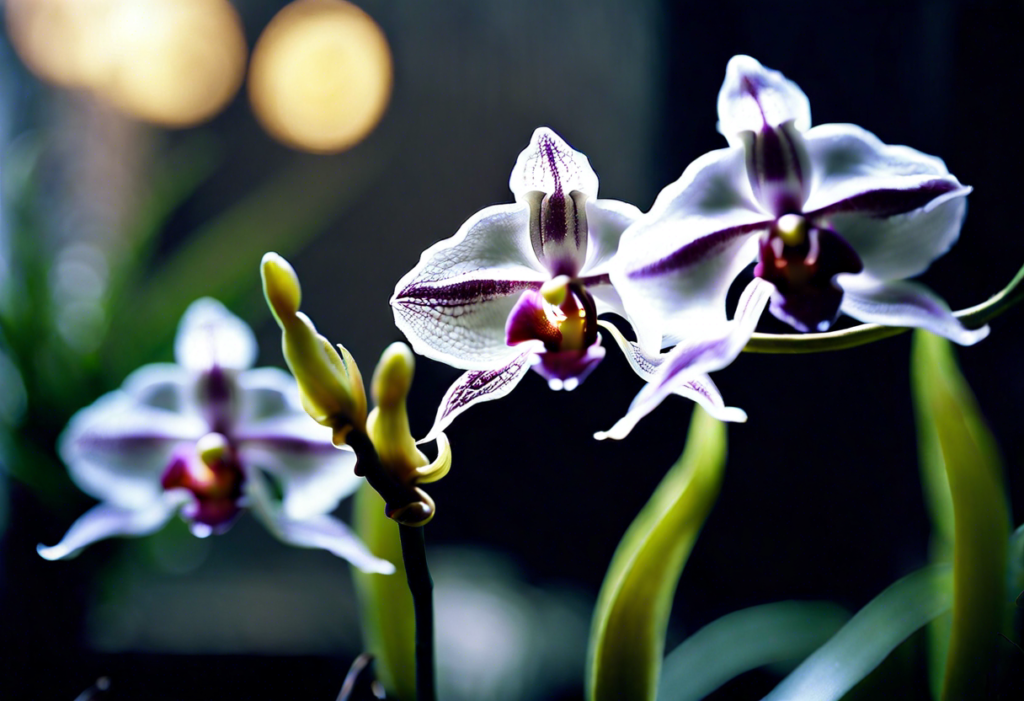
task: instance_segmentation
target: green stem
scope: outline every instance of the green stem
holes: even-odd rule
[[[423,528],[410,526],[399,523],[403,562],[413,603],[415,623],[416,701],[436,701],[435,665],[434,659],[433,586],[426,558]],[[396,506],[418,498],[414,491],[395,481],[382,467],[378,453],[369,436],[353,429],[346,437],[347,442],[357,455],[356,474],[365,476],[370,485],[385,499],[389,512]]]
[[[893,327],[876,324],[863,324],[853,328],[823,333],[799,334],[774,334],[754,333],[743,351],[755,353],[810,353],[840,350],[855,347],[904,333],[911,329],[904,327]],[[953,313],[967,329],[979,328],[1024,299],[1024,266],[1005,288],[985,302]]]
[[[434,630],[432,593],[433,585],[426,559],[423,528],[399,524],[402,549],[409,587],[412,594],[416,627],[415,649],[417,701],[436,701],[436,692],[434,654]]]

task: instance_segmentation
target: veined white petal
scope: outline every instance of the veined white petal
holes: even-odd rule
[[[304,519],[290,518],[271,498],[263,477],[256,471],[247,482],[247,489],[253,514],[262,521],[269,531],[281,541],[294,546],[326,550],[366,572],[384,574],[392,574],[395,570],[393,563],[375,557],[354,533],[341,521],[329,515],[320,515]]]
[[[522,379],[530,368],[535,354],[532,350],[522,353],[522,343],[518,348],[521,354],[507,364],[492,370],[470,371],[460,376],[445,394],[439,406],[434,425],[426,436],[416,443],[424,443],[437,438],[452,422],[455,418],[472,406],[481,402],[494,400],[508,395]]]
[[[776,127],[791,120],[799,131],[807,131],[811,125],[809,101],[801,89],[778,71],[766,68],[755,59],[744,55],[736,55],[727,64],[726,76],[718,96],[718,129],[729,141],[730,145],[736,146],[742,143],[739,135],[746,131],[758,131],[764,126]]]
[[[125,391],[117,390],[102,397],[73,416],[58,441],[58,450],[72,478],[81,489],[103,501],[125,508],[140,508],[155,501],[162,492],[160,478],[178,447],[191,445],[209,430],[206,424],[199,415],[173,412],[140,403]]]
[[[771,284],[756,277],[745,289],[739,302],[735,318],[714,332],[682,342],[665,356],[647,385],[637,394],[624,417],[607,431],[594,434],[597,439],[621,439],[627,436],[639,421],[657,407],[669,395],[677,393],[699,402],[720,420],[745,421],[747,415],[739,409],[727,407],[707,373],[723,368],[735,359],[749,340],[774,288]]]
[[[78,519],[74,523],[59,543],[53,546],[37,545],[37,551],[40,556],[50,561],[75,557],[82,549],[97,541],[116,536],[141,536],[155,532],[164,526],[187,496],[179,494],[166,494],[142,508],[131,509],[103,503],[93,507]]]
[[[732,281],[757,255],[757,235],[768,227],[774,218],[762,211],[753,197],[747,177],[744,152],[741,147],[710,152],[694,161],[678,180],[660,193],[652,209],[624,232],[612,268],[611,279],[637,332],[639,342],[647,352],[653,353],[676,340],[697,334],[726,320],[725,299]]]
[[[966,329],[951,312],[947,304],[939,297],[921,284],[908,281],[896,281],[882,282],[874,280],[864,274],[856,275],[838,275],[837,281],[844,291],[841,311],[860,321],[885,325],[921,328],[944,337],[961,345],[973,345],[987,336],[989,332],[989,326],[974,330]]]
[[[528,147],[521,152],[511,173],[509,187],[515,195],[517,202],[523,202],[525,193],[538,191],[547,194],[560,193],[567,196],[573,191],[583,192],[589,198],[597,198],[599,182],[586,156],[570,147],[565,141],[549,128],[542,127],[535,130]]]
[[[399,281],[391,301],[397,326],[404,332],[417,353],[454,366],[469,369],[484,369],[502,365],[521,352],[506,345],[505,326],[509,314],[524,290],[539,288],[549,275],[537,260],[530,241],[527,205],[513,204],[489,207],[479,212],[464,224],[456,235],[427,249],[416,266]]]
[[[854,211],[871,216],[890,216],[937,204],[945,199],[934,200],[953,191],[965,196],[970,191],[949,173],[943,161],[909,147],[883,144],[874,134],[852,124],[824,124],[811,129],[804,136],[811,167],[812,182],[810,194],[804,206],[804,213],[810,217],[828,216],[833,213]]]
[[[248,325],[229,311],[218,301],[211,298],[203,298],[191,303],[180,321],[175,342],[175,357],[178,364],[191,370],[202,371],[217,366],[224,368],[240,370],[251,367],[257,354],[256,340]]]
[[[633,205],[615,200],[588,200],[586,204],[589,233],[589,244],[587,250],[587,259],[580,272],[581,277],[600,275],[609,271],[609,263],[617,252],[622,233],[642,215],[641,211]]]
[[[884,217],[871,217],[856,213],[833,215],[830,219],[833,230],[845,239],[861,258],[865,273],[878,280],[896,280],[913,277],[925,271],[933,261],[948,251],[958,238],[966,211],[968,187],[941,196],[924,207],[908,213]]]

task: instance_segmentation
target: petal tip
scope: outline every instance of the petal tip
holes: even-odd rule
[[[65,558],[68,554],[67,548],[62,548],[59,544],[54,546],[46,546],[41,543],[36,546],[37,555],[48,561],[55,561]]]

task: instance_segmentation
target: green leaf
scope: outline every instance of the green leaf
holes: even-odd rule
[[[719,491],[726,455],[726,433],[724,425],[697,408],[694,413],[683,455],[670,470],[625,534],[614,555],[600,593],[592,624],[587,673],[588,698],[592,701],[651,700],[655,698],[664,649],[664,639],[673,596],[684,565]]]
[[[783,601],[749,608],[725,615],[696,632],[666,657],[659,686],[658,701],[698,701],[734,677],[762,666],[788,663],[793,664],[804,659],[833,636],[849,618],[849,614],[839,606],[824,602]]]
[[[766,697],[764,701],[834,701],[839,699],[880,664],[888,654],[914,632],[950,608],[952,602],[951,585],[951,571],[949,565],[934,565],[910,574],[890,586],[864,607],[834,636],[806,660]]]
[[[385,516],[385,502],[369,484],[363,484],[356,494],[353,510],[353,524],[355,531],[375,556],[391,561],[396,567],[395,573],[388,575],[365,573],[352,568],[357,593],[366,650],[375,656],[374,668],[377,678],[384,686],[389,699],[401,701],[416,701],[415,666],[415,637],[414,610],[403,559],[398,524]]]
[[[1001,463],[995,441],[983,420],[970,390],[958,369],[949,341],[918,330],[914,337],[912,366],[923,473],[937,538],[948,541],[951,533],[954,568],[954,601],[942,696],[947,701],[984,697],[992,676],[998,636],[1004,625],[1006,597],[1005,592],[1010,518],[1002,477]],[[949,493],[948,503],[942,488],[941,474],[944,470]]]

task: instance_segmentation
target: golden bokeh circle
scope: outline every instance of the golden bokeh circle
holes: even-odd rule
[[[110,16],[121,0],[7,0],[5,7],[5,22],[7,33],[16,52],[32,73],[43,80],[62,87],[75,88],[93,87],[104,79],[109,66],[109,45],[105,39],[105,30]]]
[[[367,136],[381,119],[389,101],[393,81],[391,52],[382,30],[365,12],[344,0],[297,0],[284,8],[274,17],[257,42],[252,56],[248,82],[250,100],[255,114],[266,130],[277,139],[292,147],[317,153],[334,153],[350,147]]]
[[[236,94],[244,77],[247,48],[239,16],[228,0],[7,0],[5,11],[7,30],[15,49],[30,70],[43,80],[64,87],[89,89],[133,117],[171,127],[191,126],[213,117]]]
[[[110,72],[99,91],[122,110],[144,120],[171,127],[191,126],[208,120],[222,110],[238,91],[244,78],[247,49],[240,18],[228,0],[135,0],[123,3],[109,25],[110,42],[114,55]]]

